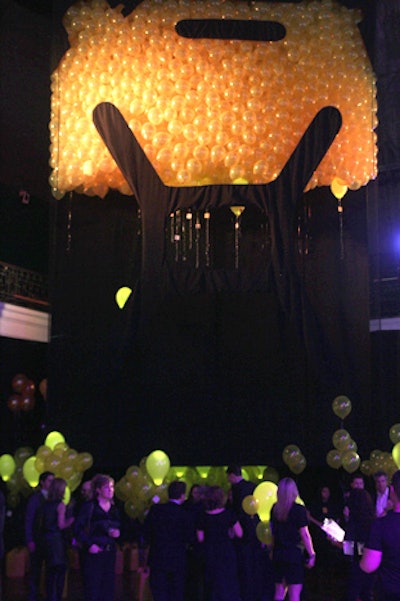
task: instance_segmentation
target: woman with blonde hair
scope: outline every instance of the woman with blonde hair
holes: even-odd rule
[[[315,553],[308,527],[308,519],[306,510],[304,506],[296,502],[299,492],[296,484],[292,478],[284,478],[278,483],[277,500],[271,511],[272,551],[275,587],[274,601],[283,601],[287,591],[289,601],[299,601],[304,582],[303,549],[304,547],[308,555],[307,567],[313,567],[315,563]]]

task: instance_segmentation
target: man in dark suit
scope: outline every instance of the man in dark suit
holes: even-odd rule
[[[245,512],[242,506],[243,499],[248,496],[253,494],[255,487],[253,483],[244,479],[242,473],[241,465],[229,465],[226,472],[228,479],[231,484],[231,499],[232,507],[237,515],[243,530],[243,538],[235,540],[239,575],[239,582],[242,601],[258,601],[261,597],[261,546],[256,533],[256,529],[259,519],[257,515],[251,516]]]
[[[194,540],[194,531],[190,515],[182,506],[185,499],[186,483],[179,481],[172,481],[168,488],[169,502],[152,506],[145,520],[144,529],[145,538],[150,547],[148,563],[150,568],[150,585],[154,601],[184,601],[186,561],[187,545]]]
[[[42,565],[45,559],[45,553],[44,536],[41,527],[41,511],[48,494],[49,487],[54,478],[54,473],[46,471],[39,475],[39,487],[29,498],[26,509],[25,518],[25,534],[26,542],[30,555],[29,590],[29,601],[37,601],[40,597],[40,581]]]

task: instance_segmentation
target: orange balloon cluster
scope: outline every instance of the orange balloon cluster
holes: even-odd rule
[[[121,111],[145,152],[166,185],[179,186],[237,182],[268,183],[276,178],[317,111],[328,105],[336,106],[343,116],[343,127],[309,183],[309,187],[334,184],[344,189],[357,189],[377,175],[376,119],[376,90],[375,79],[358,27],[359,11],[350,10],[332,0],[307,0],[297,4],[217,0],[199,2],[184,0],[144,0],[127,18],[121,15],[121,6],[113,9],[103,0],[80,1],[68,9],[64,19],[71,46],[52,75],[52,105],[50,126],[51,184],[53,195],[59,199],[67,190],[104,197],[110,187],[131,195],[129,187],[100,138],[92,122],[92,111],[102,101],[114,103]],[[276,42],[211,39],[190,39],[179,36],[175,29],[178,20],[199,18],[279,21],[286,29],[286,38]]]

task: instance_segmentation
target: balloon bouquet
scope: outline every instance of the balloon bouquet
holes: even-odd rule
[[[82,480],[83,472],[89,469],[93,463],[93,456],[87,452],[80,452],[68,446],[63,435],[57,431],[52,431],[47,435],[44,444],[37,449],[36,453],[29,447],[21,447],[17,449],[14,456],[7,454],[0,455],[0,475],[5,482],[9,493],[6,501],[10,507],[15,507],[20,502],[20,494],[28,496],[38,484],[40,474],[46,471],[51,471],[58,477],[64,478],[68,484],[65,499],[67,503],[71,492],[77,489]]]

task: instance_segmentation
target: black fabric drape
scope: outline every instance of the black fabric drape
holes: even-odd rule
[[[341,118],[337,109],[330,107],[321,110],[315,117],[276,180],[267,185],[250,185],[246,186],[226,184],[194,187],[170,187],[163,184],[117,107],[109,103],[102,103],[94,109],[94,123],[113,157],[129,184],[141,209],[143,229],[143,253],[141,277],[141,307],[143,320],[158,306],[162,297],[160,286],[165,258],[164,226],[167,216],[178,209],[189,208],[200,210],[207,210],[233,205],[254,206],[266,213],[270,219],[272,234],[272,264],[274,281],[280,301],[285,312],[294,318],[299,306],[299,283],[296,275],[294,253],[294,232],[296,211],[304,190],[312,174],[326,153],[341,126]]]

